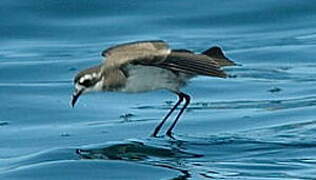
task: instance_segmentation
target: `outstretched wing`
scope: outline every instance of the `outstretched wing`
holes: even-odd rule
[[[200,54],[195,54],[190,51],[186,50],[170,50],[168,45],[163,41],[157,40],[159,41],[141,41],[123,44],[116,46],[110,48],[103,51],[102,54],[106,59],[103,68],[116,67],[123,67],[128,64],[138,64],[143,65],[154,66],[170,70],[172,71],[185,73],[195,75],[201,75],[223,77],[228,77],[220,68],[219,64],[210,57],[206,55]]]
[[[221,48],[217,46],[213,46],[215,47],[212,47],[202,52],[202,54],[206,55],[210,57],[215,61],[222,67],[223,66],[233,66],[237,64],[225,56]]]
[[[194,54],[188,51],[183,51],[175,50],[177,51],[172,51],[165,60],[157,65],[156,66],[174,71],[177,71],[189,74],[198,75],[214,76],[221,77],[227,77],[227,74],[222,70],[220,68],[219,64],[211,58],[205,55],[201,54]]]
[[[159,40],[155,41],[140,41],[129,43],[123,44],[109,48],[105,50],[102,52],[102,56],[106,58],[105,63],[107,67],[112,66],[122,66],[126,64],[132,63],[133,64],[142,64],[147,65],[156,64],[163,61],[168,55],[169,54],[171,50],[169,48],[168,44],[163,41]]]

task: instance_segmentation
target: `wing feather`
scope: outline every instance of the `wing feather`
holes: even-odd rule
[[[102,56],[106,58],[105,62],[106,66],[123,66],[126,64],[131,63],[138,64],[136,63],[143,64],[149,64],[147,65],[158,63],[162,61],[167,57],[170,52],[170,50],[168,44],[163,41],[159,40],[155,41],[140,41],[129,43],[127,43],[112,47],[107,49],[102,52]]]
[[[106,59],[103,68],[116,67],[122,68],[128,64],[138,64],[143,65],[154,66],[158,67],[188,74],[197,75],[201,75],[221,77],[227,77],[226,73],[220,69],[220,65],[213,58],[203,54],[195,54],[190,51],[181,49],[171,51],[167,43],[163,41],[157,40],[159,41],[141,41],[123,44],[109,48],[103,51],[102,54]]]
[[[219,65],[213,60],[209,57],[205,55],[188,53],[186,52],[171,52],[169,56],[163,62],[156,66],[176,71],[184,72],[184,73],[200,75],[212,76],[223,77],[227,77],[227,74],[222,70],[221,70]]]

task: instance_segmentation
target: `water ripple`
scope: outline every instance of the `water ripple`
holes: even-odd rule
[[[188,108],[188,111],[193,110],[198,110],[221,109],[259,109],[269,111],[273,111],[289,109],[314,106],[316,105],[316,96],[307,96],[309,97],[304,97],[288,99],[284,99],[262,100],[241,100],[233,101],[201,102],[192,102]],[[145,110],[149,109],[166,110],[171,108],[173,106],[168,103],[169,104],[159,106],[147,105],[143,105],[135,107],[134,108],[134,109]]]

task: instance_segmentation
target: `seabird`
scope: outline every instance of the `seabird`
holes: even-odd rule
[[[199,54],[186,49],[171,49],[167,43],[161,40],[155,40],[153,41],[141,41],[126,43],[114,46],[107,49],[102,52],[104,60],[101,64],[91,67],[80,72],[74,78],[75,91],[72,97],[71,105],[74,106],[80,95],[90,92],[97,91],[101,91],[105,92],[109,91],[116,92],[137,93],[162,89],[168,90],[178,96],[178,100],[154,130],[151,136],[156,137],[165,122],[180,104],[184,101],[184,104],[175,118],[173,122],[166,132],[167,136],[172,137],[172,131],[182,114],[189,104],[191,99],[189,95],[181,91],[181,88],[185,86],[189,80],[198,75],[210,76],[222,78],[229,77],[220,67],[236,65],[235,63],[226,57],[220,48],[216,46],[208,49]]]

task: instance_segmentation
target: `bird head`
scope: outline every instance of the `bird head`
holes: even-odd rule
[[[73,92],[71,103],[71,104],[73,108],[78,99],[81,95],[89,92],[100,91],[102,91],[103,83],[101,69],[101,65],[97,65],[99,66],[92,67],[84,70],[80,72],[75,76],[74,81],[74,94]]]

